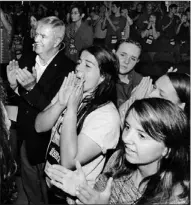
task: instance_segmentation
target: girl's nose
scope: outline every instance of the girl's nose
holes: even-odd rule
[[[136,133],[135,129],[131,128],[129,129],[127,130],[129,131],[124,131],[122,137],[122,139],[124,143],[133,144],[134,142],[134,138],[135,140]]]

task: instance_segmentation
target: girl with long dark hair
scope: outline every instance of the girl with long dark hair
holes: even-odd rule
[[[67,79],[65,79],[58,94],[52,101],[52,104],[37,116],[35,128],[36,127],[37,132],[43,132],[52,128],[52,134],[49,146],[47,152],[47,158],[45,170],[52,164],[60,164],[68,169],[75,170],[75,160],[79,160],[82,164],[89,183],[93,186],[97,177],[101,172],[105,163],[107,150],[115,148],[118,142],[120,131],[120,119],[117,109],[115,105],[116,101],[116,88],[115,86],[117,79],[119,64],[117,57],[111,52],[104,48],[97,46],[93,46],[82,50],[76,69],[76,74],[70,73]],[[50,181],[47,177],[48,186]]]

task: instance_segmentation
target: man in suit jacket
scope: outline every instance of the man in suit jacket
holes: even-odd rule
[[[74,70],[75,66],[73,62],[65,56],[62,47],[62,43],[65,32],[65,27],[63,22],[56,17],[47,17],[40,20],[37,27],[36,32],[34,48],[34,55],[27,56],[22,57],[19,62],[12,60],[7,67],[7,75],[10,86],[19,97],[17,122],[18,126],[18,135],[23,141],[21,148],[21,175],[24,189],[30,203],[35,204],[44,203],[48,203],[45,183],[43,175],[46,150],[50,139],[50,132],[38,133],[35,131],[34,124],[37,114],[50,104],[51,101],[58,91],[63,81],[64,77],[68,75],[68,73]]]

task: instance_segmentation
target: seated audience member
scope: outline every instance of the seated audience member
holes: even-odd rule
[[[189,120],[190,114],[190,78],[188,74],[182,73],[170,72],[162,76],[155,82],[154,86],[151,86],[151,80],[149,83],[149,80],[144,78],[140,84],[139,84],[129,100],[122,104],[119,109],[122,125],[123,125],[125,114],[132,103],[137,99],[139,99],[149,97],[156,97],[163,98],[169,100],[177,105],[184,110]]]
[[[155,204],[189,204],[189,186],[190,182],[189,175],[189,149],[190,145],[189,138],[189,124],[185,113],[177,106],[168,100],[157,98],[150,98],[135,101],[131,106],[125,116],[125,123],[119,149],[110,158],[103,173],[100,175],[98,180],[93,188],[89,186],[85,180],[85,177],[79,163],[76,163],[77,167],[77,172],[73,172],[59,165],[54,165],[47,170],[47,174],[51,177],[52,184],[77,196],[77,204],[134,204],[138,205]]]
[[[105,18],[102,25],[102,29],[107,29],[106,37],[105,40],[105,44],[108,48],[113,49],[114,49],[117,42],[119,40],[122,38],[121,31],[122,33],[124,29],[126,24],[126,18],[120,14],[121,7],[121,3],[116,1],[114,1],[113,3],[112,1],[111,12],[112,10],[112,15],[109,15],[109,13],[106,9]]]
[[[79,160],[83,167],[88,183],[92,186],[94,185],[95,181],[102,170],[106,159],[106,153],[108,149],[114,149],[118,142],[120,131],[120,119],[117,109],[114,104],[116,97],[116,89],[115,85],[117,80],[117,72],[119,68],[119,62],[115,55],[103,48],[97,46],[93,46],[83,50],[80,56],[80,59],[76,68],[76,77],[73,72],[63,83],[58,94],[47,108],[37,116],[35,127],[37,132],[43,132],[52,129],[51,139],[47,151],[45,171],[53,164],[60,164],[68,169],[75,170],[75,160]],[[47,177],[46,180],[49,187],[50,185],[50,181]],[[75,86],[77,76],[79,83]],[[60,195],[64,197],[63,193]]]
[[[138,42],[130,40],[120,40],[116,45],[116,49],[115,53],[119,59],[120,67],[118,77],[119,75],[119,81],[118,81],[116,86],[117,90],[117,105],[118,107],[123,103],[130,98],[131,93],[135,86],[137,86],[140,82],[142,78],[142,76],[136,72],[135,71],[134,69],[136,65],[139,61],[139,59],[141,52],[141,46]]]
[[[66,56],[67,56],[76,63],[79,57],[79,52],[84,48],[91,46],[93,43],[93,31],[91,27],[87,23],[83,21],[85,14],[82,7],[78,5],[73,5],[70,12],[71,16],[72,23],[70,23],[66,28],[66,34],[64,39],[65,47],[65,52]]]
[[[9,138],[9,130],[11,125],[11,121],[9,119],[6,111],[4,105],[5,101],[5,97],[6,97],[1,78],[0,79],[0,204],[12,204],[17,198],[17,193],[14,175],[16,173],[17,167],[11,149]]]

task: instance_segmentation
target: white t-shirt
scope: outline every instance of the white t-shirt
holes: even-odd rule
[[[113,103],[109,103],[99,108],[89,114],[84,121],[80,134],[83,134],[90,138],[98,145],[99,145],[103,153],[89,163],[82,167],[87,179],[88,183],[92,186],[94,186],[96,178],[97,178],[103,169],[105,161],[105,154],[108,149],[115,149],[119,139],[120,133],[120,119],[119,114],[116,108]],[[47,151],[47,159],[45,169],[51,164],[60,164],[60,134],[62,123],[64,116],[64,111],[60,116],[52,130],[51,139]]]
[[[81,132],[83,134],[90,138],[98,145],[99,145],[102,151],[102,155],[99,156],[89,163],[84,166],[83,165],[83,170],[85,173],[87,181],[93,186],[95,182],[95,180],[101,172],[103,168],[105,161],[105,155],[108,149],[115,149],[119,139],[120,133],[120,118],[117,110],[113,104],[114,103],[110,103],[98,109],[97,109],[88,115],[84,122]]]

